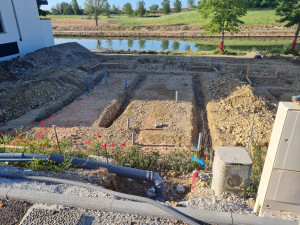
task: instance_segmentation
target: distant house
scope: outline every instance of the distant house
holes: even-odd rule
[[[49,3],[45,0],[0,0],[0,61],[8,60],[14,57],[21,56],[21,57],[28,53],[44,47],[48,47],[54,45],[54,41],[51,23],[51,20],[40,19],[38,11],[38,5],[46,5]]]

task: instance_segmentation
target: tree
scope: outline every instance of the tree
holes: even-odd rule
[[[248,4],[247,2],[249,8],[274,8],[277,4],[277,0],[248,0]]]
[[[162,9],[163,13],[168,14],[170,13],[170,0],[163,0],[161,4],[162,5]]]
[[[107,10],[107,6],[109,6],[107,0],[85,0],[84,8],[84,12],[89,15],[94,17],[94,18],[96,22],[96,26],[98,26],[98,19],[101,14],[106,12]]]
[[[110,10],[113,14],[118,14],[118,8],[113,4]]]
[[[47,16],[48,14],[48,12],[43,10],[40,8],[42,6],[38,5],[38,8],[39,16]]]
[[[143,1],[139,1],[137,4],[137,15],[141,17],[144,16],[144,15],[146,11],[145,6],[145,2]]]
[[[123,8],[122,8],[126,15],[127,14],[129,16],[131,16],[133,12],[132,6],[131,3],[128,2],[124,4]]]
[[[219,51],[223,52],[224,36],[225,31],[237,33],[238,31],[237,26],[244,23],[239,18],[246,15],[247,9],[247,0],[201,0],[198,4],[197,8],[203,18],[208,18],[210,19],[209,23],[204,26],[206,33],[217,34],[221,33],[222,35],[221,41],[219,47]]]
[[[61,8],[62,14],[67,15],[72,15],[73,13],[72,5],[66,2],[62,2],[61,4]]]
[[[179,0],[175,0],[174,4],[175,12],[177,12],[177,13],[181,12],[182,8],[181,1]]]
[[[279,22],[287,22],[286,27],[290,27],[296,25],[297,27],[295,33],[295,35],[291,49],[294,50],[295,50],[298,36],[299,35],[300,27],[300,1],[298,0],[278,0],[278,6],[276,9],[276,14],[280,16]]]
[[[79,14],[79,6],[77,0],[72,0],[72,3],[71,3],[74,14],[77,15]]]
[[[180,43],[176,41],[174,43],[173,41],[172,47],[174,51],[177,51],[179,49],[180,45]]]
[[[161,46],[162,50],[167,50],[169,47],[169,41],[162,41]]]
[[[149,9],[152,13],[155,13],[157,10],[158,12],[159,6],[155,4],[154,4],[150,6]]]
[[[195,5],[194,0],[187,0],[187,4],[189,9],[192,9]]]

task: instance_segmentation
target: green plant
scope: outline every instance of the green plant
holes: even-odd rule
[[[250,186],[247,189],[247,193],[248,197],[250,197],[255,198],[257,194],[258,188],[260,181],[261,176],[265,160],[267,148],[259,142],[255,143],[256,142],[252,142],[252,145],[251,158],[253,162],[251,178]]]

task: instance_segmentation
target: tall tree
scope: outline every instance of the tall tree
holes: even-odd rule
[[[276,9],[276,14],[280,16],[279,22],[287,22],[286,27],[290,27],[296,25],[297,29],[296,27],[295,35],[291,49],[294,50],[295,50],[298,36],[299,35],[300,27],[300,1],[298,0],[278,0],[278,6]]]
[[[174,4],[175,12],[177,12],[177,13],[181,12],[182,8],[181,1],[179,0],[175,0]]]
[[[79,14],[79,6],[77,0],[72,0],[72,3],[71,3],[74,14],[77,15]]]
[[[94,17],[94,18],[96,22],[96,26],[98,26],[98,23],[99,15],[106,12],[107,10],[108,1],[106,0],[85,0],[84,8],[84,12],[89,15]]]
[[[123,8],[122,8],[126,15],[127,14],[129,16],[131,16],[133,12],[132,6],[131,3],[128,2],[124,4]]]
[[[153,13],[155,13],[157,10],[158,12],[159,6],[155,4],[152,4],[154,5],[149,6],[149,10]]]
[[[113,4],[110,10],[113,14],[117,14],[118,12],[118,8]]]
[[[221,41],[219,47],[219,51],[223,52],[224,36],[225,31],[237,33],[238,31],[237,26],[244,23],[239,18],[246,15],[247,9],[247,0],[201,0],[198,4],[197,8],[203,18],[208,18],[210,19],[209,23],[204,26],[207,33],[213,34],[217,34],[221,33],[222,35]]]
[[[187,4],[189,9],[192,9],[195,5],[195,4],[194,0],[187,0]]]
[[[146,13],[145,5],[145,2],[143,1],[139,1],[137,4],[137,15],[141,17],[145,15],[144,14]]]
[[[162,5],[162,9],[163,13],[168,14],[170,13],[170,0],[163,0],[161,4]]]

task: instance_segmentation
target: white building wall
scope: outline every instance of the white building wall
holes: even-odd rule
[[[12,42],[16,42],[19,40],[19,36],[16,22],[15,17],[13,11],[12,5],[10,1],[11,0],[0,0],[0,9],[1,17],[5,33],[0,33],[0,44],[2,44]],[[16,55],[9,56],[0,58],[0,61],[5,60],[18,56],[20,54],[16,54]]]
[[[19,48],[21,57],[28,53],[39,49],[44,47],[48,47],[54,45],[54,41],[52,29],[51,22],[50,20],[40,20],[36,0],[4,0],[0,0],[0,8],[5,29],[6,33],[0,33],[0,44],[12,42],[17,41]],[[12,5],[12,1],[14,2],[15,9],[19,25],[21,36],[21,41],[20,39],[16,21],[13,10]],[[0,58],[0,61],[17,56],[19,55],[15,55],[8,57]]]

